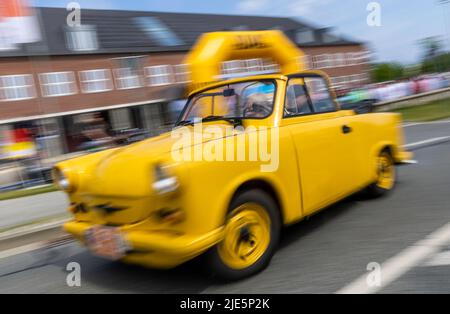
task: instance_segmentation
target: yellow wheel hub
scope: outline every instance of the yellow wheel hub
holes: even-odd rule
[[[390,190],[394,186],[395,180],[395,166],[393,163],[392,159],[388,153],[382,153],[378,158],[377,162],[378,172],[378,177],[377,186],[386,190]]]
[[[271,235],[271,223],[269,215],[260,205],[252,203],[248,203],[240,206],[231,212],[225,227],[225,232],[223,241],[218,246],[218,253],[223,262],[229,267],[235,269],[243,269],[249,267],[258,261],[267,249],[270,243]]]

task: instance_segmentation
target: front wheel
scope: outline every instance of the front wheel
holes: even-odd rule
[[[264,192],[259,190],[251,190],[239,194],[231,203],[229,212],[226,218],[225,225],[224,236],[223,240],[210,250],[207,256],[210,267],[214,274],[220,278],[227,280],[238,280],[252,275],[264,269],[269,263],[276,249],[280,237],[281,221],[278,207],[272,198]]]
[[[370,197],[379,197],[387,193],[392,190],[395,186],[396,180],[396,172],[394,159],[389,151],[390,150],[383,150],[377,158],[377,181],[369,186],[367,190]]]

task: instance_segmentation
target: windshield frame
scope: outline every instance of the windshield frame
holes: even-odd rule
[[[179,126],[180,122],[182,122],[187,110],[191,106],[191,102],[194,97],[207,91],[211,89],[218,89],[225,86],[229,86],[235,84],[250,82],[271,82],[274,86],[274,91],[273,102],[272,106],[271,111],[267,116],[263,117],[237,117],[227,116],[223,118],[228,119],[251,120],[264,120],[270,118],[273,114],[275,110],[275,107],[278,94],[278,84],[277,79],[273,78],[260,78],[262,79],[254,78],[251,78],[242,80],[230,82],[223,82],[223,84],[211,86],[207,86],[204,88],[189,96],[186,103],[177,120],[174,127]],[[193,124],[196,122],[192,121],[190,122]]]

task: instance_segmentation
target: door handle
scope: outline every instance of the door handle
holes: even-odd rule
[[[348,133],[352,132],[352,128],[346,125],[343,125],[342,127],[342,131],[344,134],[348,134]]]

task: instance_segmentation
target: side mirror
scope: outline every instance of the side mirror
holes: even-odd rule
[[[360,103],[359,103],[357,107],[355,108],[354,109],[357,114],[369,113],[373,112],[373,106],[374,102],[371,100],[365,100]]]
[[[223,96],[226,97],[231,97],[236,95],[235,90],[236,89],[228,88],[230,89],[225,89],[223,92]]]

